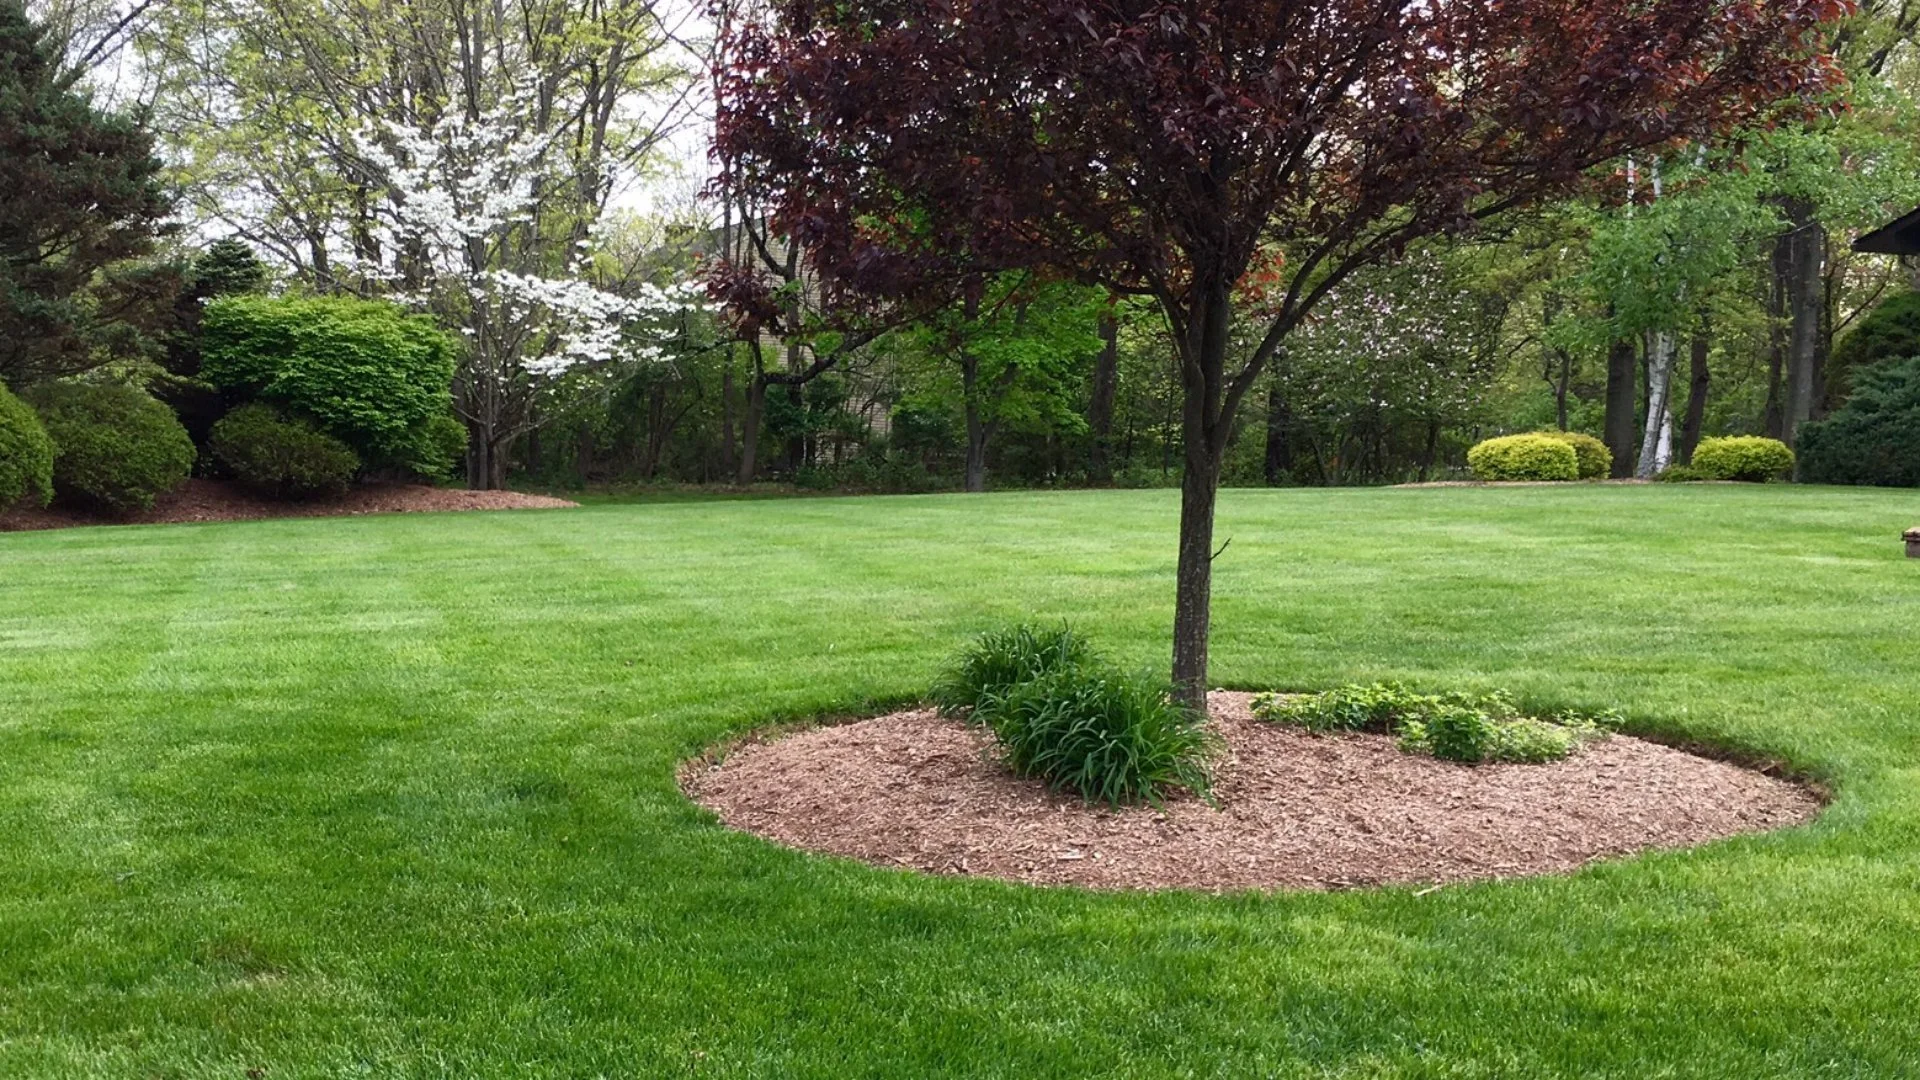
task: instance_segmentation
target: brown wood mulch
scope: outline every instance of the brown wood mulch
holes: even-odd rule
[[[161,496],[151,510],[118,517],[106,516],[57,505],[46,509],[24,505],[0,513],[0,531],[18,531],[104,525],[211,522],[409,512],[558,508],[578,506],[574,501],[509,491],[472,491],[407,484],[363,484],[336,498],[297,502],[277,501],[258,497],[225,482],[195,478],[174,492]]]
[[[794,847],[929,873],[977,875],[1033,884],[1116,889],[1180,888],[1212,891],[1343,888],[1387,884],[1433,884],[1571,871],[1593,860],[1788,827],[1814,818],[1822,802],[1803,786],[1732,764],[1619,734],[1594,742],[1566,761],[1542,765],[1464,765],[1401,752],[1387,735],[1318,736],[1252,719],[1250,693],[1215,692],[1209,701],[1224,747],[1215,769],[1216,808],[1187,796],[1157,808],[1098,809],[1011,775],[997,762],[987,733],[923,709],[743,742],[719,759],[690,761],[681,774],[683,788],[728,826]]]

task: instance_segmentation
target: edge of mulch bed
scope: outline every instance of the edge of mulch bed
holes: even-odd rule
[[[1551,765],[1465,765],[1402,753],[1387,735],[1313,735],[1251,719],[1251,693],[1217,692],[1209,697],[1225,749],[1216,769],[1217,809],[1187,795],[1170,799],[1164,808],[1104,809],[1011,775],[997,762],[987,733],[921,708],[864,718],[826,717],[771,725],[709,748],[682,763],[677,775],[683,792],[730,828],[797,849],[924,873],[986,877],[1029,884],[1116,890],[1180,889],[1212,892],[1337,889],[1386,885],[1425,886],[1570,872],[1596,861],[1794,827],[1816,818],[1827,797],[1817,786],[1735,764],[1738,757],[1780,770],[1779,761],[1717,747],[1705,756],[1653,738],[1615,735]]]
[[[177,491],[161,496],[151,510],[120,516],[98,515],[56,505],[50,508],[19,506],[0,512],[0,532],[122,525],[176,524],[363,515],[391,513],[574,508],[580,504],[560,498],[509,491],[470,491],[411,484],[364,484],[338,497],[302,502],[288,502],[263,499],[222,481],[194,478]]]

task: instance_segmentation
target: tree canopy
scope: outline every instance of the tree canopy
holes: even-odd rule
[[[1824,49],[1828,22],[1849,12],[1842,0],[1507,0],[1207,0],[1179,5],[1146,0],[779,0],[761,17],[730,22],[719,91],[717,146],[727,186],[753,194],[800,244],[828,294],[907,305],[943,304],[980,273],[1022,268],[1061,274],[1154,299],[1167,320],[1182,374],[1185,472],[1174,651],[1174,683],[1195,703],[1205,684],[1214,496],[1237,409],[1289,333],[1348,275],[1438,231],[1459,230],[1579,187],[1596,165],[1682,141],[1711,141],[1737,128],[1813,109],[1841,78]],[[1250,278],[1262,285],[1260,330],[1236,349],[1231,326]]]

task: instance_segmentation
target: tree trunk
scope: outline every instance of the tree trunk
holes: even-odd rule
[[[1185,416],[1185,452],[1176,584],[1172,674],[1176,697],[1191,708],[1204,708],[1209,662],[1211,566],[1219,464],[1207,445],[1204,395],[1190,394]]]
[[[1701,438],[1705,407],[1710,387],[1710,373],[1708,363],[1711,339],[1704,327],[1693,335],[1690,348],[1690,375],[1689,392],[1678,452],[1678,460],[1683,464],[1691,464],[1693,453]]]
[[[1233,416],[1224,406],[1225,356],[1228,345],[1231,302],[1226,282],[1195,286],[1189,324],[1181,350],[1183,460],[1182,497],[1173,636],[1172,676],[1175,698],[1188,707],[1204,711],[1208,686],[1211,582],[1215,509],[1218,485]]]
[[[1440,429],[1439,419],[1429,419],[1424,448],[1418,471],[1418,481],[1424,483],[1428,481],[1437,453],[1437,446]]]
[[[1292,472],[1291,435],[1291,412],[1281,382],[1276,373],[1269,384],[1263,468],[1267,486],[1280,486]]]
[[[986,452],[987,430],[981,414],[978,381],[978,358],[963,352],[960,358],[962,376],[963,404],[966,433],[965,492],[980,493],[985,491]]]
[[[786,446],[786,468],[790,479],[806,462],[808,440],[805,420],[806,414],[804,394],[804,385],[798,382],[786,383],[789,414],[799,426],[789,435]]]
[[[757,376],[748,381],[741,435],[739,466],[735,479],[737,484],[744,486],[751,484],[756,476],[757,456],[767,390],[767,384],[763,377]]]
[[[1771,259],[1768,294],[1768,375],[1767,392],[1761,419],[1763,432],[1768,437],[1784,440],[1786,411],[1783,382],[1787,351],[1787,298],[1791,258],[1791,233],[1783,233],[1775,238]]]
[[[1112,483],[1111,434],[1117,388],[1117,318],[1110,312],[1102,315],[1098,329],[1104,345],[1096,357],[1092,376],[1091,397],[1088,410],[1089,442],[1088,479],[1093,485],[1107,485]]]
[[[722,474],[734,478],[737,472],[737,463],[734,431],[735,427],[735,410],[732,348],[729,346],[729,357],[723,370],[722,385]]]
[[[1671,375],[1676,348],[1673,333],[1660,331],[1646,334],[1647,378],[1647,410],[1635,475],[1642,479],[1650,479],[1666,467],[1671,449],[1671,418],[1670,401]]]
[[[1612,477],[1617,479],[1632,475],[1635,449],[1636,367],[1636,350],[1630,341],[1616,341],[1609,346],[1603,439],[1613,455]]]
[[[1781,438],[1791,446],[1795,441],[1799,425],[1810,418],[1821,388],[1817,385],[1823,301],[1824,227],[1814,219],[1811,201],[1795,197],[1783,201],[1789,224],[1785,295],[1788,320],[1784,415]]]

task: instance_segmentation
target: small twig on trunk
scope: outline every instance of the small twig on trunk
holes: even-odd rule
[[[1231,537],[1229,537],[1220,547],[1209,556],[1209,563],[1217,558],[1231,545]]]

